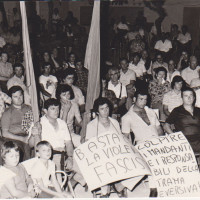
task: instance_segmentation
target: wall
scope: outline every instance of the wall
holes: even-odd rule
[[[166,0],[165,6],[164,6],[166,10],[168,15],[165,19],[163,23],[163,27],[164,31],[169,31],[171,23],[176,23],[180,27],[183,23],[183,13],[184,7],[200,7],[200,0]],[[83,6],[89,6],[88,0],[83,0],[81,1],[54,1],[54,9],[56,6],[59,10],[60,15],[62,19],[66,19],[67,13],[70,9],[74,14],[74,15],[79,21],[80,23],[80,7]],[[40,14],[41,18],[46,20],[48,23],[48,4],[49,3],[40,1],[39,3],[40,9]],[[4,4],[7,14],[8,18],[9,17],[11,12],[12,12],[12,8],[17,6],[19,9],[19,2],[15,1],[5,1]],[[154,22],[155,20],[158,16],[155,12],[145,7],[144,9],[144,13],[146,17],[148,22]],[[112,6],[115,7],[143,7],[142,0],[129,0],[127,5],[126,3],[122,6]]]
[[[166,10],[168,15],[163,22],[162,26],[164,31],[170,31],[170,27],[172,23],[176,23],[180,28],[183,23],[183,13],[184,7],[200,7],[200,0],[166,0],[165,6],[164,7]],[[88,1],[86,0],[85,1],[77,2],[67,2],[69,3],[69,7],[67,8],[73,12],[75,17],[80,21],[80,7],[83,6],[89,6]],[[144,14],[147,19],[148,22],[154,22],[155,20],[158,16],[155,12],[146,7],[144,7]],[[112,6],[115,7],[141,7],[145,6],[141,3],[142,1],[140,0],[129,0],[128,4],[124,4],[123,6]]]

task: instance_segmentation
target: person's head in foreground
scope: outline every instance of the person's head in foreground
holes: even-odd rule
[[[183,105],[186,106],[194,106],[196,99],[196,94],[192,88],[186,87],[182,89],[182,93],[181,93],[183,101]]]
[[[135,102],[134,106],[138,107],[140,109],[144,109],[144,108],[147,104],[148,102],[149,104],[150,97],[147,91],[145,90],[137,90],[134,95],[134,102]]]
[[[46,100],[44,104],[44,111],[46,115],[47,119],[52,120],[56,120],[58,117],[59,116],[60,104],[58,100],[53,98],[49,98],[51,99]]]
[[[36,146],[36,154],[38,158],[45,160],[49,160],[51,158],[52,154],[52,149],[53,149],[51,145],[48,141],[40,141]]]
[[[112,103],[106,98],[101,97],[101,98],[96,99],[94,103],[93,110],[100,118],[108,118],[108,117],[112,112]]]
[[[18,146],[15,142],[9,141],[4,142],[1,146],[1,156],[3,160],[4,165],[10,167],[14,167],[18,165],[20,157],[20,151]]]
[[[8,94],[11,98],[12,100],[12,105],[16,106],[14,107],[19,107],[23,104],[24,98],[24,94],[23,89],[19,86],[13,86],[9,89]]]
[[[186,84],[182,77],[180,76],[175,76],[172,81],[171,84],[171,88],[174,90],[181,91],[183,87],[184,88],[186,85]]]
[[[74,99],[74,93],[72,89],[69,85],[59,85],[57,88],[56,93],[56,97],[61,104],[64,103],[66,103],[71,100]]]

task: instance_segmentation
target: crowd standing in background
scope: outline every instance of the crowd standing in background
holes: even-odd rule
[[[61,176],[55,176],[55,170],[73,170],[74,176],[71,181],[74,188],[80,183],[87,191],[87,186],[73,158],[73,150],[77,147],[91,138],[107,131],[113,131],[126,136],[131,143],[135,145],[145,140],[178,131],[182,131],[187,138],[195,152],[200,153],[199,143],[200,139],[200,68],[197,57],[192,49],[192,37],[186,25],[179,27],[172,23],[170,32],[158,34],[155,25],[152,30],[147,30],[145,17],[140,13],[135,24],[130,24],[123,15],[119,23],[114,23],[111,29],[107,46],[107,56],[101,66],[101,90],[99,98],[94,102],[94,108],[91,112],[91,121],[87,124],[86,133],[81,140],[81,132],[86,101],[88,80],[88,71],[84,66],[84,58],[87,40],[87,35],[85,31],[85,27],[81,27],[71,11],[69,11],[66,20],[61,19],[58,9],[54,8],[52,18],[52,31],[50,37],[53,42],[48,46],[42,41],[42,37],[46,34],[40,17],[35,12],[34,19],[30,19],[30,35],[32,47],[32,55],[36,79],[40,113],[40,122],[33,124],[33,113],[30,103],[31,99],[27,89],[25,72],[26,68],[23,56],[21,35],[21,22],[17,9],[13,10],[14,14],[13,27],[9,30],[5,29],[0,33],[2,42],[0,57],[0,86],[1,154],[0,164],[10,171],[10,178],[0,190],[0,198],[49,197],[72,197],[69,193],[62,191],[60,186]],[[33,159],[35,142],[36,148],[35,163],[31,169],[33,176],[29,177],[21,162]],[[120,197],[126,197],[127,188],[120,183],[115,183],[114,188]],[[109,197],[108,185],[101,188],[101,197]],[[12,173],[17,174],[13,178]],[[41,173],[36,176],[40,169]],[[57,42],[59,37],[61,42]]]

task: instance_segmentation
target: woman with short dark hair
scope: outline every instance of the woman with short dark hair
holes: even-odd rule
[[[159,67],[155,69],[155,79],[151,81],[150,81],[148,90],[151,97],[151,108],[155,109],[159,109],[160,114],[160,118],[161,120],[165,120],[165,115],[163,111],[163,107],[162,103],[165,92],[166,94],[170,89],[170,84],[167,80],[166,82],[167,72],[167,70],[163,67]]]
[[[182,103],[181,93],[181,89],[185,87],[186,83],[185,82],[181,76],[175,76],[172,81],[171,84],[172,91],[171,89],[168,93],[164,94],[163,101],[163,109],[166,116],[170,116],[169,115],[174,108],[179,106],[182,105],[183,101]]]

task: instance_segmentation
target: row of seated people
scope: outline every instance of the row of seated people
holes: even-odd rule
[[[43,142],[36,145],[36,149],[39,153],[39,159],[44,157],[48,161],[52,152],[53,156],[52,160],[55,164],[55,169],[60,170],[64,162],[64,168],[74,171],[73,182],[73,187],[78,183],[87,188],[87,185],[79,168],[73,158],[74,146],[79,145],[75,143],[65,121],[59,118],[60,110],[60,103],[58,99],[49,99],[44,102],[44,116],[41,117],[40,122],[33,124],[33,118],[31,108],[23,103],[23,89],[18,86],[14,86],[9,89],[9,94],[12,100],[11,106],[3,114],[1,122],[3,136],[0,140],[4,143],[1,148],[1,156],[5,168],[9,169],[19,176],[18,178],[8,179],[14,181],[13,185],[15,189],[9,188],[11,186],[10,182],[6,182],[2,188],[6,187],[6,194],[2,198],[20,198],[27,195],[27,187],[25,187],[24,193],[13,193],[10,191],[18,191],[17,182],[21,176],[18,166],[19,161],[31,159],[31,150],[41,139]],[[107,131],[117,132],[119,134],[124,134],[130,141],[133,145],[151,138],[160,136],[166,133],[171,134],[175,131],[182,131],[190,143],[195,153],[199,150],[200,109],[194,106],[195,97],[195,93],[192,88],[184,87],[181,92],[182,101],[182,105],[175,107],[166,120],[163,129],[155,112],[150,108],[146,106],[147,104],[149,95],[146,90],[137,90],[134,96],[134,103],[126,114],[121,118],[121,128],[118,121],[109,116],[112,112],[113,105],[107,98],[99,97],[94,103],[94,111],[96,115],[95,119],[88,123],[86,130],[86,134],[82,142],[84,142]],[[120,193],[121,197],[126,196],[126,192],[127,188],[120,182],[116,182],[115,187],[117,192]],[[108,186],[102,186],[101,191],[102,197],[109,197]],[[36,184],[40,191],[49,192],[38,184]],[[9,163],[9,156],[15,157],[14,162]],[[54,185],[58,193],[63,197],[59,189]],[[39,152],[41,147],[44,146],[45,151]],[[22,150],[19,158],[18,146]],[[67,159],[63,160],[64,152],[66,153]],[[134,143],[132,140],[131,133],[134,133]],[[60,182],[61,177],[57,176],[58,182]],[[54,193],[49,193],[54,196],[58,196]],[[174,126],[174,130],[172,130],[172,123]],[[70,93],[64,91],[60,96],[64,93]],[[53,152],[50,151],[52,145]],[[80,141],[80,138],[75,139]],[[48,163],[40,160],[43,163]]]

